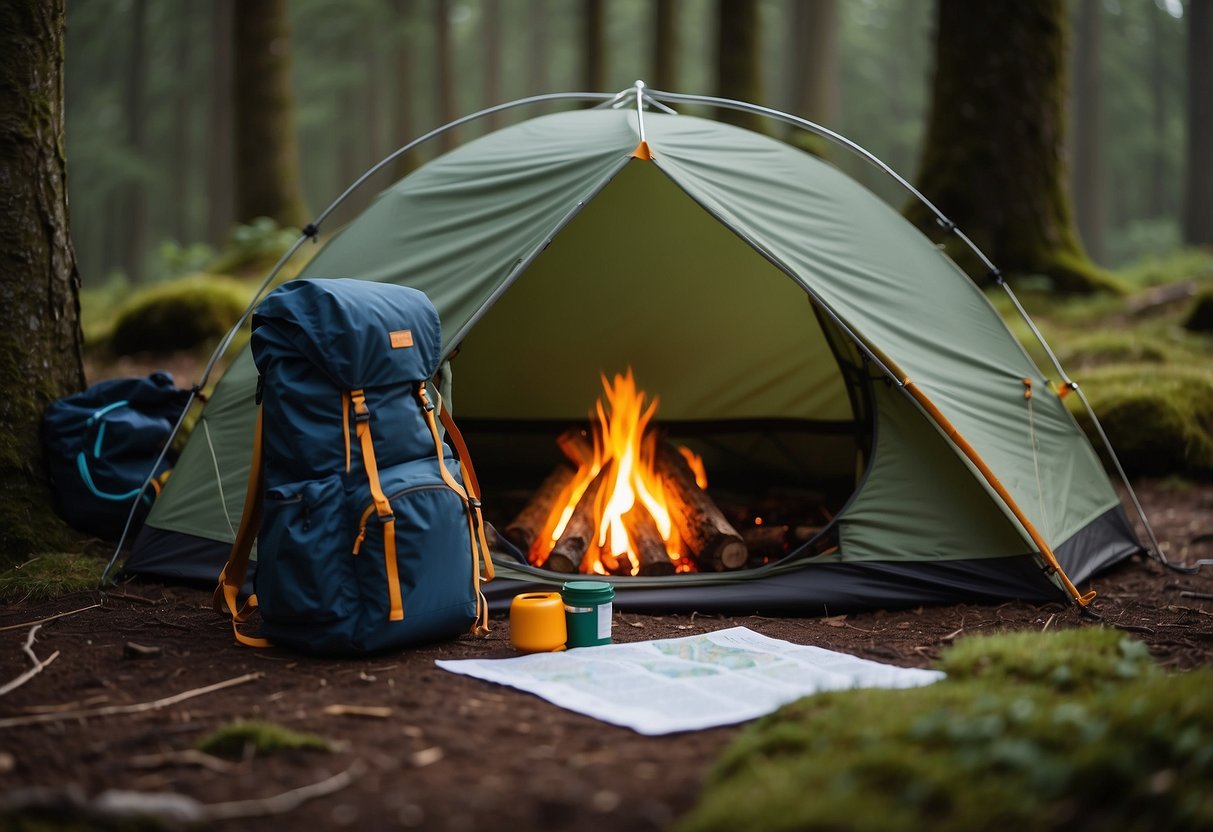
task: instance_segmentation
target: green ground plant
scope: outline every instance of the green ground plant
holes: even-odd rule
[[[15,564],[0,571],[0,603],[9,604],[27,599],[35,601],[47,600],[78,591],[96,589],[105,561],[88,554],[52,553],[38,556],[19,564]]]
[[[287,750],[300,750],[330,752],[334,749],[329,741],[317,735],[293,731],[275,723],[260,721],[237,721],[221,728],[201,739],[196,746],[198,750],[218,756],[229,757],[242,757],[259,756]]]
[[[678,827],[683,832],[718,830],[974,830],[1019,828],[1041,830],[1157,830],[1207,828],[1213,823],[1213,795],[1206,786],[1213,774],[1213,708],[1206,695],[1213,673],[1204,669],[1172,677],[1151,664],[1144,646],[1112,630],[1086,629],[1049,634],[1018,634],[966,639],[957,643],[939,662],[950,675],[944,682],[914,690],[838,692],[804,699],[753,725],[727,750],[710,773],[701,803]]]

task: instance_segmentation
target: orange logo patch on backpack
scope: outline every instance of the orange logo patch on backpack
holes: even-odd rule
[[[414,345],[412,331],[407,329],[390,332],[390,341],[392,349],[409,348]]]

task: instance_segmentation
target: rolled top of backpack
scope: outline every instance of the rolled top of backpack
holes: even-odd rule
[[[424,292],[404,286],[343,278],[293,280],[268,295],[253,314],[254,340],[260,327],[270,324],[342,389],[359,389],[431,378],[437,370],[442,345],[438,313]]]

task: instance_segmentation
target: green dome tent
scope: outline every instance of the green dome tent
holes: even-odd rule
[[[1007,329],[982,292],[929,240],[887,204],[833,166],[774,138],[663,109],[608,107],[541,116],[488,134],[429,162],[394,185],[326,245],[301,273],[306,277],[351,277],[404,284],[427,292],[440,314],[456,413],[481,474],[489,518],[497,490],[537,486],[559,455],[553,440],[564,425],[583,423],[599,392],[599,377],[632,367],[639,386],[660,397],[659,420],[670,433],[702,453],[712,477],[743,494],[762,483],[835,495],[833,519],[817,538],[775,563],[739,572],[616,579],[617,604],[632,608],[801,611],[993,598],[1082,599],[1072,585],[1141,548],[1098,459],[1055,391]],[[218,384],[125,566],[128,572],[209,580],[219,573],[241,515],[253,428],[256,371],[246,350]],[[492,601],[568,577],[524,564],[503,550],[497,553],[498,580],[486,587]]]

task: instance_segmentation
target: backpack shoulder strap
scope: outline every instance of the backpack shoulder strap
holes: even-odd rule
[[[259,403],[257,412],[251,461],[244,507],[239,528],[227,563],[221,572],[218,585],[213,595],[213,606],[217,612],[230,614],[235,638],[242,644],[252,647],[268,647],[272,645],[267,639],[249,636],[240,632],[238,625],[245,622],[248,616],[257,606],[256,595],[251,595],[242,607],[238,603],[239,594],[245,580],[252,546],[261,525],[264,478],[262,455],[263,414]]]
[[[429,399],[426,384],[423,380],[418,385],[418,397],[422,406],[424,415],[434,440],[441,475],[451,488],[463,498],[467,514],[472,549],[474,582],[477,601],[477,619],[472,631],[477,634],[488,633],[488,606],[479,585],[481,580],[489,581],[494,578],[495,572],[485,534],[478,483],[467,447],[457,427],[442,403],[440,394],[435,390],[439,417],[455,445],[464,487],[452,479],[443,461],[442,441],[438,433],[434,412],[435,406]],[[481,577],[481,562],[484,570]]]

